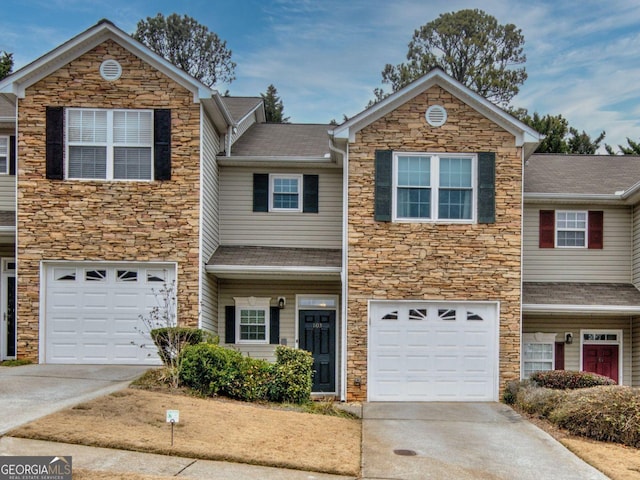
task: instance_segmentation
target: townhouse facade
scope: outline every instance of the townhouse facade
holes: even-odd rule
[[[0,226],[1,358],[23,358],[43,363],[158,363],[158,358],[140,345],[146,341],[140,318],[156,304],[161,286],[175,287],[177,323],[207,330],[220,338],[220,342],[253,357],[272,359],[277,344],[307,349],[314,355],[314,391],[351,401],[496,401],[505,383],[538,369],[565,368],[598,371],[629,385],[640,382],[640,347],[633,333],[640,325],[636,219],[638,159],[625,158],[623,175],[610,175],[594,157],[533,156],[540,135],[437,69],[340,125],[267,124],[261,98],[221,96],[162,59],[108,21],[102,21],[0,82]],[[575,173],[588,171],[581,162],[596,165],[579,179]]]

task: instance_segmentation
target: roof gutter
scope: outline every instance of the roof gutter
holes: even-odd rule
[[[591,202],[614,203],[624,203],[624,199],[622,195],[618,194],[588,194],[566,193],[524,193],[524,201],[534,201],[559,202],[568,203],[572,202],[579,203]]]
[[[554,304],[523,304],[522,307],[524,313],[574,313],[587,314],[591,313],[596,314],[607,314],[611,315],[618,314],[640,314],[640,306],[590,305],[576,305]]]

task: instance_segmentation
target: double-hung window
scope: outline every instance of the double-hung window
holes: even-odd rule
[[[536,334],[523,334],[523,378],[529,378],[533,372],[544,371],[554,370],[555,354],[555,343],[556,334],[534,333]]]
[[[576,247],[587,248],[588,225],[587,220],[587,211],[556,211],[556,247]]]
[[[394,153],[394,216],[395,220],[430,221],[453,221],[470,222],[474,221],[475,203],[475,176],[477,160],[475,155],[461,155]]]
[[[272,174],[270,177],[270,211],[283,211],[302,212],[302,207],[301,195],[302,191],[302,175],[288,174]]]
[[[79,109],[67,109],[66,143],[67,147],[67,179],[138,180],[151,180],[153,176],[153,112],[149,110],[125,110]]]
[[[9,153],[10,145],[9,136],[0,136],[0,174],[9,174]]]
[[[236,308],[236,335],[237,343],[269,343],[270,298],[261,298],[249,297],[247,298],[235,298]]]

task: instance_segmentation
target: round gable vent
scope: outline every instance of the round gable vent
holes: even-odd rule
[[[103,79],[110,81],[114,81],[120,78],[122,72],[122,68],[120,64],[116,60],[110,59],[102,62],[100,69],[100,73]]]
[[[432,105],[426,110],[425,117],[428,124],[434,127],[439,127],[445,124],[447,117],[447,111],[443,106],[439,105]]]

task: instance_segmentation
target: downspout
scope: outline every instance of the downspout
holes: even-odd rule
[[[341,298],[341,350],[340,395],[340,401],[345,402],[346,398],[347,364],[347,321],[348,287],[348,275],[347,271],[348,261],[348,151],[341,150],[334,146],[332,132],[330,131],[329,147],[331,151],[341,155],[343,160],[343,179],[342,181],[343,193],[342,244],[342,257],[341,280],[342,293]]]
[[[227,128],[225,151],[226,153],[226,157],[231,157],[231,151],[232,139],[233,129],[234,129],[233,125],[229,125]]]

